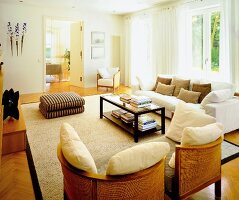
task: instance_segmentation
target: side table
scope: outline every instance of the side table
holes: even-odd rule
[[[19,120],[16,120],[12,118],[4,120],[3,123],[3,132],[2,149],[2,153],[3,155],[16,152],[18,151],[22,151],[26,149],[26,129],[25,122],[21,108],[20,102],[18,105],[19,113]]]

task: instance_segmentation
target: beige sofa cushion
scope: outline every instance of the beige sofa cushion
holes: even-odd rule
[[[201,94],[200,92],[195,92],[183,89],[182,87],[179,94],[177,97],[178,99],[182,100],[187,103],[194,103],[194,104],[198,103],[199,98]]]
[[[170,150],[169,144],[166,142],[149,142],[151,143],[146,143],[135,146],[122,151],[116,154],[110,158],[106,172],[107,175],[122,175],[134,173],[150,167],[154,165],[162,159]]]
[[[97,173],[97,169],[94,161],[90,153],[84,144],[80,139],[73,127],[72,127],[67,123],[63,123],[60,130],[60,143],[62,151],[63,154],[66,160],[73,166],[77,168],[88,172]]]
[[[157,87],[155,91],[155,92],[159,93],[163,95],[172,96],[173,93],[175,88],[175,85],[169,85],[163,84],[159,82],[158,83]]]
[[[181,142],[182,134],[184,128],[187,127],[199,127],[207,125],[216,122],[215,118],[208,115],[199,110],[195,109],[183,102],[179,102],[177,106],[176,107],[174,115],[171,121],[171,123],[166,133],[166,136],[171,139],[177,142]]]
[[[159,82],[166,85],[170,85],[172,80],[172,78],[170,78],[158,76],[153,90],[156,90],[157,86]]]
[[[190,80],[179,79],[177,78],[173,78],[171,84],[171,85],[175,85],[175,89],[173,95],[174,96],[178,96],[179,92],[180,92],[181,88],[183,88],[187,90],[189,90],[190,82]]]

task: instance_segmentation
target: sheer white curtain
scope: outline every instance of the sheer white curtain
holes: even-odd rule
[[[230,76],[231,82],[235,84],[237,88],[237,92],[239,89],[239,1],[237,0],[222,0],[222,3],[224,12],[225,32],[225,57],[226,57],[225,61],[227,65],[230,70]]]
[[[153,64],[155,75],[160,74],[174,74],[178,72],[178,36],[177,17],[176,10],[173,6],[169,8],[160,9],[160,10],[153,14],[153,44],[152,42],[153,48]]]
[[[137,16],[132,19],[131,40],[131,45],[132,49],[131,54],[131,82],[132,84],[136,83],[136,76],[146,79],[151,79],[153,74],[152,75],[153,70],[152,65],[152,36],[151,38],[152,32],[152,21],[150,16],[145,14],[142,15],[138,16]]]
[[[124,71],[121,73],[124,73],[124,82],[126,86],[130,86],[131,84],[131,19],[130,17],[126,17],[124,20],[124,28],[125,32],[124,37],[124,48],[125,58]]]

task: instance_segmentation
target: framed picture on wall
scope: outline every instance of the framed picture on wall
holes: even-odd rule
[[[91,44],[94,45],[104,45],[105,41],[105,33],[103,32],[91,32]]]
[[[91,47],[91,59],[100,59],[104,58],[105,54],[105,50],[104,47],[100,47],[96,46],[98,47]]]

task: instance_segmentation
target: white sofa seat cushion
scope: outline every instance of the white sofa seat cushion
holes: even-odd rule
[[[158,162],[170,151],[170,147],[168,143],[164,142],[149,142],[151,143],[146,143],[135,146],[122,151],[116,154],[110,158],[106,172],[107,175],[122,175],[134,173],[145,169],[150,167],[154,165]]]
[[[66,160],[73,166],[77,168],[88,172],[97,173],[97,169],[94,161],[90,153],[84,144],[80,139],[73,127],[72,127],[67,123],[63,123],[60,130],[60,144],[62,151],[63,154]]]
[[[177,142],[181,142],[182,133],[184,128],[187,127],[199,127],[207,125],[216,122],[215,118],[204,113],[197,109],[192,108],[192,107],[187,105],[187,103],[180,102],[176,107],[174,115],[171,121],[171,123],[165,135],[169,138]]]
[[[98,85],[107,86],[113,86],[113,79],[99,79],[98,81]]]

